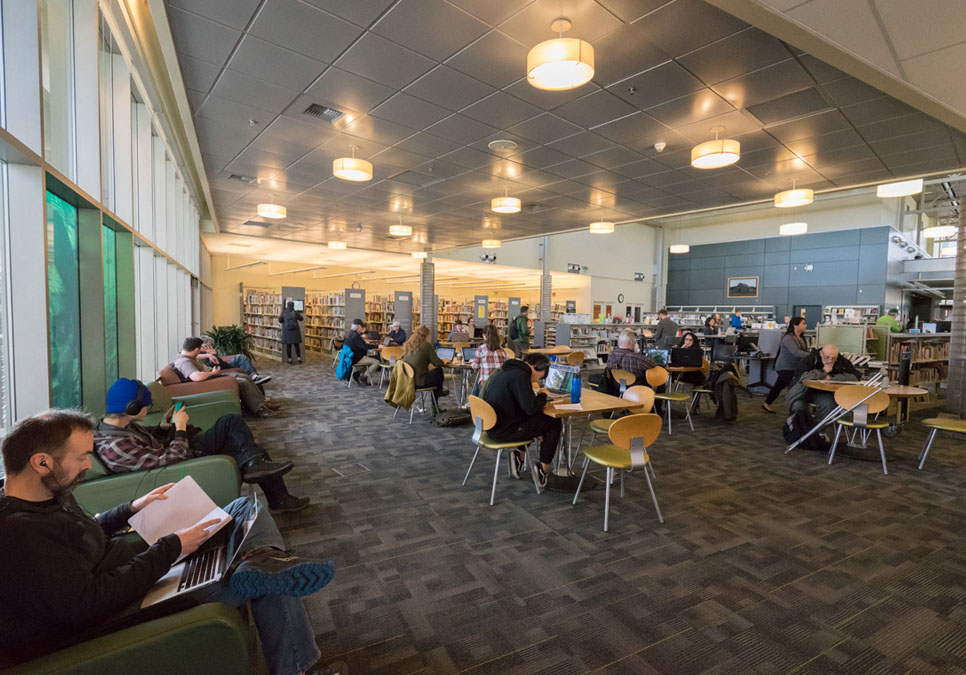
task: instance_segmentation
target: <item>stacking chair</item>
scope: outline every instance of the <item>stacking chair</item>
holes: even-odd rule
[[[629,415],[613,422],[608,432],[611,443],[588,448],[583,451],[585,456],[582,475],[572,503],[576,505],[590,462],[606,467],[604,531],[608,532],[610,489],[615,470],[620,470],[620,496],[624,497],[624,472],[643,469],[660,524],[664,522],[653,487],[650,476],[646,468],[650,461],[647,449],[653,445],[659,435],[662,424],[660,416],[648,413]]]
[[[329,346],[330,351],[333,353],[333,358],[332,367],[334,368],[338,365],[339,354],[343,346],[344,342],[343,340],[334,337],[330,339]]]
[[[456,342],[452,342],[452,346],[455,350],[455,354],[458,356],[462,354],[462,349],[465,347],[470,347],[472,343],[463,341]]]
[[[435,396],[435,387],[423,387],[415,386],[415,392],[420,399],[421,412],[426,411],[426,397],[428,393],[434,414],[438,409],[438,403]],[[407,377],[414,379],[415,375],[414,371],[411,365],[403,361],[400,361]],[[410,419],[409,424],[412,424],[413,416],[416,407],[415,404],[410,408]]]
[[[494,505],[495,497],[495,491],[499,473],[500,460],[504,449],[519,448],[525,448],[533,439],[524,441],[502,442],[490,439],[486,432],[496,424],[497,416],[492,406],[479,397],[469,395],[468,399],[470,410],[474,425],[474,433],[472,438],[477,447],[462,483],[465,486],[481,448],[485,448],[497,451],[490,500],[490,505]],[[507,453],[508,469],[512,458],[512,451]],[[526,453],[524,468],[529,466],[529,454]]]
[[[947,418],[930,418],[922,421],[922,425],[932,429],[930,433],[919,457],[921,461],[918,468],[921,470],[928,454],[935,436],[938,431],[943,431],[960,434],[966,436],[966,420]]]
[[[884,474],[888,474],[886,458],[882,442],[881,430],[890,426],[889,422],[884,420],[880,421],[870,417],[887,409],[890,403],[889,395],[876,387],[860,385],[845,385],[836,390],[834,396],[836,404],[845,409],[854,408],[851,413],[840,418],[836,422],[836,432],[829,456],[828,464],[832,463],[842,430],[846,427],[853,429],[857,435],[861,433],[863,447],[870,432],[874,430],[877,438]],[[856,406],[860,401],[864,402]]]
[[[672,432],[671,413],[671,406],[673,402],[680,402],[685,404],[685,408],[686,418],[692,431],[694,431],[690,413],[690,401],[691,397],[688,393],[666,391],[655,394],[655,399],[666,401],[665,410],[665,416],[668,428],[668,433],[670,436]],[[667,383],[669,378],[669,374],[667,370],[659,365],[646,371],[646,380],[649,386],[655,389]]]
[[[651,413],[656,394],[652,388],[641,385],[628,387],[620,397],[625,399],[645,404],[642,413]],[[591,421],[588,428],[593,432],[593,436],[591,440],[591,446],[595,443],[598,434],[607,434],[615,421],[614,419],[604,418],[599,418]]]
[[[381,351],[381,357],[386,361],[380,363],[380,373],[379,390],[383,384],[385,374],[393,369],[397,360],[402,358],[403,354],[403,347],[384,347]]]
[[[702,386],[700,387],[694,387],[691,389],[692,397],[691,401],[689,405],[689,410],[693,413],[701,395],[706,395],[710,400],[713,395],[712,390]],[[710,363],[706,358],[702,358],[702,372],[706,380],[710,370]]]
[[[515,358],[515,354],[514,354],[513,350],[508,347],[504,347],[503,350],[505,354],[507,359],[511,359]]]
[[[619,395],[623,396],[624,392],[636,382],[636,376],[632,373],[622,369],[610,369],[609,371],[605,370],[605,377],[607,377],[607,373],[609,372],[609,376],[613,379],[619,391]]]
[[[585,354],[582,352],[571,352],[566,358],[566,364],[572,366],[581,366],[585,358]]]
[[[354,364],[351,368],[350,376],[347,382],[347,388],[351,388],[352,381],[355,374],[367,370],[369,366],[365,364]]]

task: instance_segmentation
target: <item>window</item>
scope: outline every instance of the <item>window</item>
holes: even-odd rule
[[[75,207],[48,191],[46,199],[48,303],[50,352],[51,405],[55,407],[71,407],[81,405],[81,355],[78,238],[78,215]]]
[[[41,66],[44,131],[44,154],[46,159],[67,177],[75,179],[74,127],[74,85],[72,0],[42,0],[39,5],[41,28]]]
[[[100,117],[101,174],[102,203],[110,210],[115,210],[114,193],[114,160],[113,89],[113,54],[115,50],[113,38],[103,16],[100,19],[98,46]]]
[[[10,385],[10,350],[8,310],[8,297],[7,292],[9,271],[7,261],[7,236],[6,224],[8,191],[7,186],[7,171],[6,164],[0,160],[0,437],[10,424],[13,416],[12,395],[12,389]],[[2,462],[0,462],[0,475],[2,475]]]
[[[105,347],[106,384],[108,389],[118,377],[118,323],[116,233],[109,225],[102,226],[103,268],[104,275]]]

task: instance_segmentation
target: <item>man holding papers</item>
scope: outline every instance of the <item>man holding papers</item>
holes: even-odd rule
[[[92,517],[84,512],[72,496],[72,490],[90,468],[96,419],[77,410],[51,410],[20,421],[5,437],[0,448],[7,476],[0,502],[0,668],[45,654],[138,620],[138,608],[143,597],[180,556],[194,553],[221,521],[213,518],[161,537],[151,546],[115,537],[134,514],[167,497],[171,485],[162,486],[144,496]],[[235,605],[249,603],[271,673],[346,673],[343,664],[314,665],[320,654],[300,596],[314,593],[328,583],[335,571],[331,562],[301,558],[287,551],[271,516],[264,512],[255,519],[241,547],[238,566],[224,580],[197,590],[191,597],[200,602],[222,602]],[[228,504],[225,511],[235,519],[243,519],[252,506],[246,498]],[[191,663],[185,663],[185,672],[191,672]]]

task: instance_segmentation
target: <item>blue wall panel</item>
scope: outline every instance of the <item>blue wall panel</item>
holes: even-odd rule
[[[860,246],[842,246],[840,247],[832,247],[811,249],[793,250],[790,254],[790,263],[806,263],[840,261],[855,261],[859,260]]]
[[[860,252],[858,268],[858,284],[875,284],[880,285],[885,284],[887,275],[887,266],[886,262],[888,254],[888,244],[883,244],[864,245],[860,247]]]

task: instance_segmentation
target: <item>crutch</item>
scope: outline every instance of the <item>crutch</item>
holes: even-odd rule
[[[837,406],[821,421],[805,434],[798,439],[785,450],[785,454],[787,454],[801,443],[820,429],[850,412],[866,401],[873,397],[878,390],[876,390],[852,406],[847,409]],[[885,371],[881,371],[865,382],[863,386],[887,385],[889,382],[881,383],[886,373]]]

